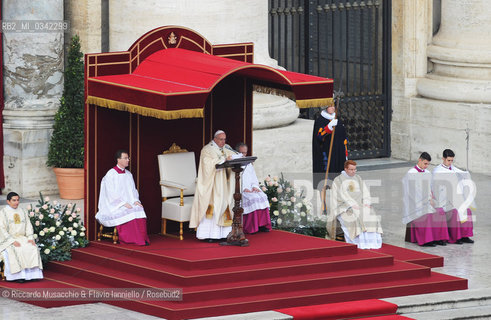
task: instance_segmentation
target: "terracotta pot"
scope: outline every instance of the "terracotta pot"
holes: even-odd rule
[[[68,168],[52,168],[56,176],[59,190],[60,198],[65,199],[74,200],[83,199],[84,195],[84,169]]]

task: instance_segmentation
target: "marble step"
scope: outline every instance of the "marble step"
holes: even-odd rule
[[[263,311],[261,312],[257,312],[237,314],[232,315],[212,317],[197,318],[193,320],[293,320],[293,317],[285,314],[274,311]]]
[[[424,294],[418,295],[385,299],[384,300],[398,305],[397,313],[412,318],[429,320],[436,319],[440,320],[453,319],[491,319],[491,288],[478,289],[436,293],[429,296]]]
[[[457,309],[440,310],[431,312],[405,313],[401,315],[412,319],[419,320],[443,320],[484,319],[491,319],[491,305],[486,305],[488,306],[459,308]]]

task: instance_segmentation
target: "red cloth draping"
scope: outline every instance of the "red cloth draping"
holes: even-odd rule
[[[170,111],[179,109],[204,107],[208,95],[219,82],[229,75],[236,74],[249,77],[267,83],[288,87],[293,91],[297,99],[323,99],[332,97],[332,80],[324,78],[287,71],[278,70],[268,66],[243,62],[178,48],[170,48],[153,53],[143,61],[139,65],[133,73],[92,77],[88,78],[88,96],[116,101],[144,107]]]

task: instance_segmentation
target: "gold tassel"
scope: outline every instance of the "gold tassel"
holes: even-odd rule
[[[86,103],[96,105],[102,107],[133,113],[165,120],[171,120],[185,118],[203,118],[203,108],[184,109],[171,111],[165,110],[160,110],[141,106],[108,99],[91,96],[88,96]]]
[[[268,87],[263,86],[254,84],[256,85],[253,85],[253,90],[256,92],[286,97],[292,100],[295,100],[295,96],[293,92],[276,88]]]

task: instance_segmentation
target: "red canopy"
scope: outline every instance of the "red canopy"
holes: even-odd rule
[[[332,93],[333,81],[329,79],[292,72],[279,70],[268,66],[239,61],[180,48],[170,48],[154,52],[142,61],[132,73],[89,77],[87,102],[92,104],[164,119],[190,118],[203,117],[203,110],[208,96],[216,85],[226,77],[234,75],[251,78],[262,84],[292,91],[300,107],[322,106],[332,102]]]
[[[176,26],[165,26],[151,30],[138,39],[127,51],[86,54],[85,59],[86,104],[85,113],[85,224],[89,239],[94,240],[98,229],[96,218],[100,181],[110,167],[114,166],[113,154],[118,149],[127,149],[131,158],[130,167],[147,216],[148,233],[159,233],[161,220],[161,195],[157,155],[168,149],[174,143],[196,154],[213,138],[213,133],[219,129],[225,129],[229,143],[243,142],[249,144],[249,151],[252,155],[253,138],[252,129],[253,90],[258,90],[287,92],[295,98],[299,107],[320,106],[332,103],[332,80],[280,70],[253,63],[253,43],[244,43],[213,45],[198,33],[188,28]]]

